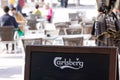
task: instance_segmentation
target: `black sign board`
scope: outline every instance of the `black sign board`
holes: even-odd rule
[[[25,80],[116,80],[117,57],[116,48],[110,47],[76,47],[58,46],[28,46],[26,47],[25,64]]]

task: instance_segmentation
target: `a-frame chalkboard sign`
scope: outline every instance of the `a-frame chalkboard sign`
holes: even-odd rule
[[[31,45],[33,46],[28,46],[26,47],[25,62],[25,73],[24,80],[116,80],[117,62],[117,52],[116,54],[117,49],[112,47],[77,47],[59,46],[37,46]]]

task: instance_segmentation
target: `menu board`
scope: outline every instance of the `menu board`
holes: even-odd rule
[[[26,52],[25,69],[25,80],[116,80],[116,65],[117,60],[116,55],[117,55],[116,50],[116,48],[108,47],[74,47],[56,46],[27,46]]]

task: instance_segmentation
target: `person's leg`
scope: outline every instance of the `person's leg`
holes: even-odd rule
[[[14,50],[14,44],[12,44],[12,50]]]
[[[18,4],[16,7],[17,11],[21,13],[22,15],[22,9]]]
[[[68,0],[65,0],[64,5],[65,8],[67,8],[68,4]]]
[[[61,0],[61,7],[65,6],[64,5],[64,0]]]
[[[6,44],[6,48],[8,51],[8,44]]]

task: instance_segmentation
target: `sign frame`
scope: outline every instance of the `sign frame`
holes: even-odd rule
[[[48,45],[50,46],[46,45],[48,46],[44,45],[38,45],[40,46],[36,45],[29,45],[26,47],[25,60],[25,68],[24,73],[25,71],[24,76],[24,80],[31,80],[29,79],[30,75],[30,63],[31,57],[30,59],[31,55],[31,52],[37,51],[40,52],[63,52],[67,54],[68,53],[86,53],[90,54],[88,53],[92,54],[90,53],[101,54],[107,54],[111,55],[109,57],[109,66],[110,64],[109,71],[109,80],[116,80],[117,66],[117,54],[118,56],[117,52],[117,48],[115,47],[83,47],[85,46],[81,47],[77,47],[63,46],[52,46]]]

